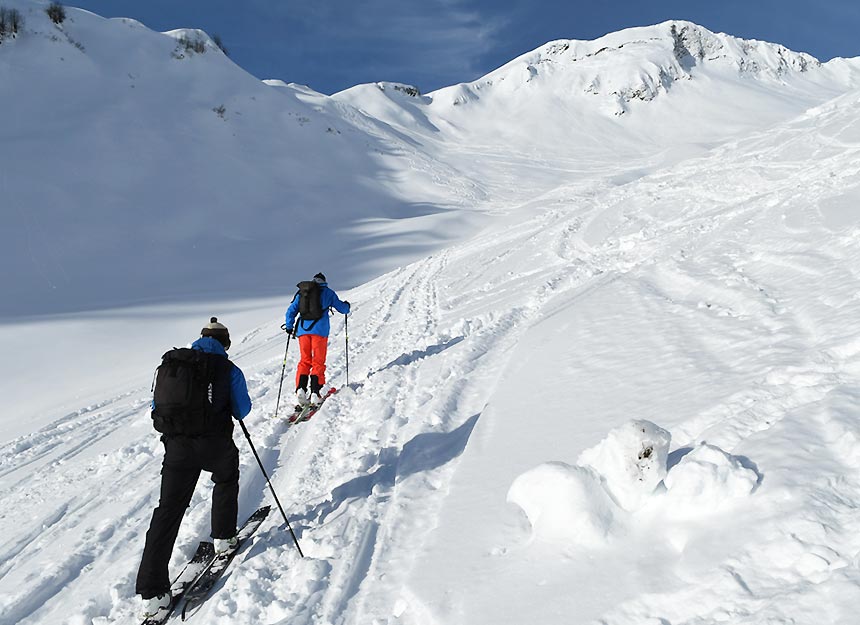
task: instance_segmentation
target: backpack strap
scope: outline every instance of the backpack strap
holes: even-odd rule
[[[315,319],[317,320],[312,320],[310,326],[306,327],[304,325],[304,321],[301,322],[302,326],[302,329],[307,332],[308,331],[312,330],[314,326],[318,323],[319,319]]]

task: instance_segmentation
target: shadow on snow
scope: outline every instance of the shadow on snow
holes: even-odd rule
[[[479,412],[469,418],[460,426],[449,432],[431,432],[419,434],[403,446],[399,453],[393,448],[382,449],[379,456],[379,465],[372,473],[354,478],[332,490],[330,499],[318,505],[296,520],[324,522],[328,516],[348,500],[369,497],[377,486],[391,488],[398,481],[420,472],[429,471],[442,466],[461,455],[480,416]]]

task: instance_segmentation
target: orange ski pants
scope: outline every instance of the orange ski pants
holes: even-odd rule
[[[296,376],[296,388],[299,384],[299,378],[303,375],[313,375],[317,376],[320,386],[325,385],[325,375],[328,337],[311,334],[306,334],[298,337],[300,348],[300,360],[298,364]]]

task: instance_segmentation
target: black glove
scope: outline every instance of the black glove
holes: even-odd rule
[[[287,335],[288,336],[294,336],[292,329],[287,327],[286,324],[281,324],[281,328]]]
[[[351,305],[349,301],[345,301],[344,299],[343,303],[349,308],[351,308]]]

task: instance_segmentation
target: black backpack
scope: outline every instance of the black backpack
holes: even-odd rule
[[[316,281],[304,281],[297,284],[299,300],[299,315],[303,321],[317,321],[323,317],[325,313],[322,306],[321,299],[321,287]]]
[[[225,368],[229,385],[229,360],[222,356],[190,348],[174,348],[163,355],[161,365],[157,368],[153,385],[153,403],[152,416],[154,428],[160,433],[169,435],[200,436],[220,433],[226,429],[232,430],[228,407],[225,421],[224,407],[229,405],[229,397],[224,398],[223,387]]]

